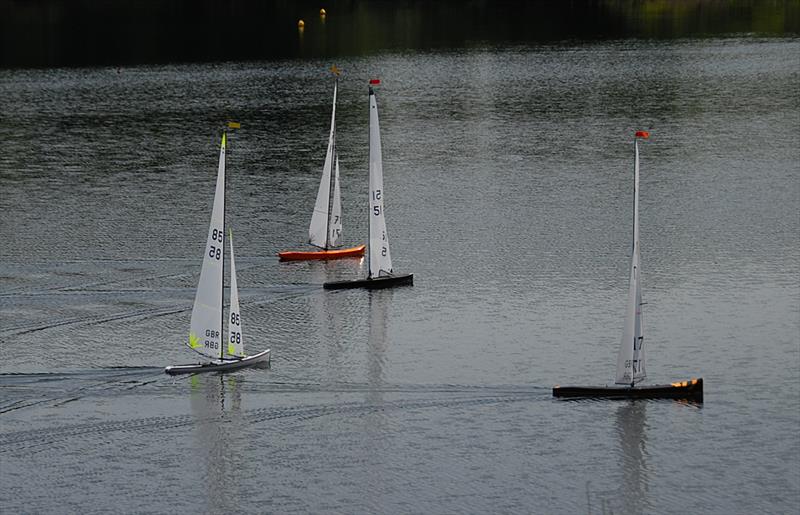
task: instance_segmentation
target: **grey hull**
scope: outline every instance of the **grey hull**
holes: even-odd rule
[[[268,349],[257,354],[234,360],[221,360],[212,362],[169,366],[165,367],[165,373],[172,375],[192,373],[211,372],[224,372],[233,371],[260,364],[269,364],[271,360],[271,351]]]

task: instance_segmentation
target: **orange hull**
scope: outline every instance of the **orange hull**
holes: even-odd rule
[[[325,260],[356,257],[361,257],[364,253],[366,245],[360,245],[355,247],[331,250],[305,251],[288,251],[278,252],[279,261],[302,260]]]

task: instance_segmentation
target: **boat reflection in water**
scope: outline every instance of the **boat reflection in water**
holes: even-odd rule
[[[646,459],[647,453],[646,417],[647,401],[627,401],[617,409],[616,415],[621,451],[622,482],[617,499],[622,506],[613,506],[614,513],[645,513],[653,510],[648,498],[648,486],[649,476]]]
[[[192,453],[188,468],[195,477],[199,495],[205,495],[207,500],[205,513],[237,513],[237,503],[246,492],[239,491],[239,482],[233,479],[245,468],[246,449],[243,436],[244,424],[241,407],[241,391],[244,378],[240,375],[210,374],[196,374],[191,377],[190,382],[191,387],[190,400],[191,412],[195,419],[194,430],[197,446]]]
[[[324,368],[330,380],[346,383],[352,381],[352,375],[348,365],[353,344],[353,328],[359,326],[359,318],[363,316],[360,309],[354,304],[355,299],[339,296],[332,296],[323,290],[308,295],[308,308],[309,318],[314,329],[310,332],[313,348],[308,349],[308,355],[318,354],[327,357]],[[321,284],[335,277],[351,274],[356,270],[361,271],[364,258],[357,259],[320,261],[310,261],[306,262],[310,272],[310,283]]]
[[[394,292],[390,289],[368,291],[369,319],[368,340],[366,346],[366,384],[365,405],[369,408],[363,418],[363,424],[365,468],[365,478],[371,485],[364,490],[370,493],[369,505],[378,508],[386,505],[386,498],[392,493],[385,486],[391,484],[390,475],[391,464],[395,462],[397,450],[392,448],[392,431],[386,409],[384,396],[386,388],[387,356],[388,347],[387,314]]]
[[[388,346],[387,335],[387,313],[393,293],[391,290],[370,290],[368,294],[369,310],[369,333],[367,345],[367,371],[366,375],[368,390],[366,401],[370,404],[381,404],[383,400],[383,391],[386,385],[385,374],[385,368],[387,363],[386,354]]]

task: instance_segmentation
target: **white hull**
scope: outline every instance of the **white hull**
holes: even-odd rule
[[[271,360],[271,351],[268,349],[257,354],[238,359],[234,359],[216,360],[211,362],[181,365],[166,366],[165,373],[172,375],[191,373],[210,372],[224,372],[233,371],[260,364],[265,365],[269,365]]]

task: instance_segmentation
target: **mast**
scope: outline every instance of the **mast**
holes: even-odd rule
[[[326,234],[325,251],[331,248],[330,234],[331,228],[331,219],[334,190],[335,176],[334,172],[337,152],[336,149],[336,137],[335,114],[338,89],[338,71],[336,71],[334,66],[333,70],[335,75],[334,98],[332,128],[332,143],[331,166],[331,171],[329,181],[329,186],[327,210],[326,221]]]
[[[190,325],[188,346],[194,350],[210,359],[216,359],[221,355],[220,346],[224,329],[223,305],[224,293],[224,240],[223,231],[225,210],[226,184],[225,168],[226,160],[227,132],[223,130],[220,139],[218,165],[214,192],[214,200],[207,234],[205,250],[193,307]],[[228,127],[234,127],[232,122]]]
[[[369,208],[371,204],[368,201],[368,229],[367,240],[369,243],[369,252],[367,257],[368,269],[367,279],[372,279],[372,255],[371,257],[373,241],[371,241],[372,227],[372,213]],[[368,87],[368,97],[370,100],[370,110],[371,108],[371,98],[375,95],[372,86],[374,80],[370,80],[370,84]],[[373,198],[371,189],[369,195],[369,199]],[[370,137],[369,143],[371,148],[372,142]],[[369,129],[371,135],[371,127]],[[371,125],[371,119],[369,124]],[[371,174],[371,169],[369,173]]]
[[[642,311],[641,286],[641,259],[639,231],[639,202],[640,180],[640,164],[638,142],[639,138],[648,139],[650,134],[646,131],[637,131],[634,140],[634,207],[633,230],[633,256],[635,265],[634,274],[635,282],[634,309],[633,344],[631,379],[631,386],[635,385],[638,373],[640,381],[644,379],[646,372],[644,368],[644,361]]]
[[[331,192],[336,181],[333,175],[334,157],[335,116],[338,87],[338,80],[334,84],[333,101],[329,136],[322,173],[322,177],[320,181],[309,227],[309,244],[327,251],[331,247],[330,225],[332,213]],[[324,174],[328,174],[327,181]],[[333,70],[336,74],[339,71]]]
[[[624,325],[617,360],[617,370],[615,383],[634,387],[637,381],[645,378],[643,339],[641,319],[641,300],[639,222],[639,159],[638,138],[647,139],[650,134],[646,131],[636,131],[634,145],[634,174],[632,230],[632,247],[629,274],[629,282]]]
[[[393,272],[389,247],[389,240],[386,227],[385,214],[385,194],[383,180],[382,150],[379,119],[377,102],[372,85],[380,84],[379,79],[373,79],[369,90],[370,107],[369,111],[370,123],[370,136],[369,159],[370,223],[369,251],[370,267],[370,277],[386,275],[391,276]]]
[[[636,248],[638,208],[638,138],[634,138],[634,176],[633,197],[632,210],[633,208],[632,223],[632,252],[635,252]]]
[[[224,326],[224,299],[225,255],[224,241],[225,217],[225,210],[227,186],[227,168],[223,183],[222,208],[222,238],[221,247],[222,245],[221,260],[222,272],[221,277],[222,287],[220,293],[221,297],[220,302],[220,336],[219,340],[220,344],[220,354],[219,359],[223,361],[224,355],[225,343],[223,343]],[[227,149],[226,151],[227,130],[223,129],[223,134],[222,141],[224,165],[226,165],[227,157],[226,159]]]
[[[633,192],[632,241],[632,252],[631,256],[634,261],[634,278],[637,271],[638,265],[635,260],[637,248],[638,226],[638,178],[638,138],[634,137],[634,183]],[[635,380],[636,360],[632,359],[631,364],[631,388],[635,387]],[[634,331],[632,358],[636,357],[636,336]],[[639,306],[635,305],[634,310],[634,315]]]
[[[369,139],[369,215],[370,219],[369,230],[369,256],[370,264],[369,268],[370,278],[376,275],[380,278],[381,274],[392,275],[392,265],[385,219],[385,195],[383,183],[383,168],[379,118],[376,97],[372,86],[380,83],[379,79],[370,80],[369,97],[370,106],[369,111],[370,128]]]

